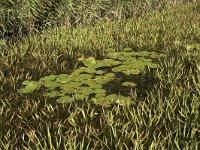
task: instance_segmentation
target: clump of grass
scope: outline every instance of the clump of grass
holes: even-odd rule
[[[127,1],[119,0],[120,1],[112,0],[107,1],[85,0],[49,0],[2,0],[0,3],[1,8],[0,11],[0,37],[4,38],[8,37],[12,37],[25,35],[29,33],[35,33],[36,31],[40,31],[46,28],[51,27],[67,25],[68,26],[77,26],[91,24],[96,24],[96,22],[104,20],[120,20],[126,18],[133,17],[137,17],[146,12],[153,10],[160,10],[166,7],[173,6],[177,4],[186,3],[178,0],[174,2],[166,0],[162,1],[147,0],[142,2],[138,0],[134,1],[126,0]]]

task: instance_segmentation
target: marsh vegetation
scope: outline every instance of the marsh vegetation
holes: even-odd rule
[[[144,1],[120,0],[36,0],[0,0],[0,149],[5,150],[14,149],[18,150],[45,149],[52,150],[67,149],[128,149],[144,150],[165,149],[185,149],[198,150],[200,146],[200,13],[200,4],[194,1],[172,0],[148,0]]]

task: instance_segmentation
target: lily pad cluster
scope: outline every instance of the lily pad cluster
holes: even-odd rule
[[[122,52],[108,52],[105,59],[101,60],[94,59],[93,57],[85,58],[79,58],[78,61],[82,66],[75,70],[70,74],[65,74],[45,76],[38,81],[23,81],[24,87],[21,91],[23,93],[31,93],[42,88],[46,88],[46,96],[50,98],[57,98],[58,103],[70,103],[76,100],[90,99],[97,104],[107,106],[111,104],[130,104],[131,100],[130,95],[122,95],[118,93],[112,93],[112,90],[106,87],[109,82],[115,84],[115,81],[126,76],[137,74],[143,72],[145,67],[156,68],[157,64],[153,61],[157,58],[161,57],[163,55],[153,52],[146,52],[148,51],[138,52],[130,51],[130,49],[126,49]],[[125,81],[121,80],[124,82],[120,83],[122,88],[129,87],[133,88],[137,85],[133,80],[129,81]],[[119,76],[120,72],[124,75]],[[115,87],[115,85],[112,86]]]
[[[113,68],[112,71],[115,72],[121,72],[125,74],[126,75],[138,74],[142,72],[146,66],[150,67],[151,68],[156,68],[158,67],[156,63],[152,62],[154,61],[152,60],[161,56],[162,55],[154,52],[141,51],[143,52],[128,52],[124,51],[126,52],[120,52],[108,53],[107,57],[111,59],[122,63],[118,66]]]

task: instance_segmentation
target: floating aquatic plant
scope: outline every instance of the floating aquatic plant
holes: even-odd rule
[[[124,86],[131,87],[135,87],[137,85],[133,82],[123,82],[122,85]]]
[[[119,81],[123,80],[128,76],[138,74],[144,71],[144,67],[156,68],[155,58],[158,58],[162,55],[154,52],[149,52],[145,51],[141,52],[133,52],[130,48],[126,48],[123,52],[108,52],[105,59],[101,60],[97,60],[92,57],[86,58],[82,58],[78,59],[79,63],[83,66],[75,70],[70,74],[65,74],[45,76],[38,81],[24,81],[25,88],[21,89],[22,93],[30,93],[43,87],[47,89],[45,96],[51,98],[57,98],[58,103],[70,103],[76,100],[82,100],[87,98],[91,98],[91,100],[97,104],[107,106],[114,103],[119,103],[125,105],[131,103],[130,95],[121,95],[114,92],[112,94],[112,88],[107,87],[112,81],[113,85],[113,88],[115,88],[115,84]],[[119,83],[122,88],[136,87],[136,83],[132,80],[131,82],[127,80]],[[124,75],[119,75],[121,73]]]
[[[20,91],[23,93],[30,93],[40,88],[41,84],[40,82],[34,81],[27,81],[29,80],[25,81],[24,80],[23,84],[25,87]]]

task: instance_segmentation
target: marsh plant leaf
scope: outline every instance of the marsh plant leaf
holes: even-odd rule
[[[67,86],[68,85],[65,85],[60,87],[61,88],[60,92],[62,92],[64,94],[74,94],[76,90],[76,88]]]
[[[102,70],[97,70],[96,72],[95,70],[95,74],[99,75],[103,75],[105,72]]]
[[[114,72],[121,72],[125,74],[125,75],[138,74],[143,71],[142,70],[142,69],[136,66],[126,65],[122,65],[117,67],[116,67],[111,70]]]
[[[88,85],[93,89],[101,89],[102,87],[102,85],[94,82],[88,83]]]
[[[123,51],[128,52],[132,52],[134,50],[131,48],[127,48],[129,47],[125,48],[124,47]]]
[[[58,99],[57,100],[58,104],[59,103],[65,104],[72,103],[74,100],[75,99],[69,96],[63,96]]]
[[[98,105],[102,105],[108,107],[113,104],[124,106],[130,105],[131,101],[132,100],[128,97],[123,96],[115,94],[110,94],[110,95],[102,97],[96,97],[92,99],[93,102]]]
[[[95,97],[99,97],[97,98],[104,97],[106,94],[106,90],[102,88],[103,89],[95,89],[95,93],[96,93]]]
[[[55,91],[50,91],[50,92],[45,94],[46,97],[52,98],[60,96],[64,96],[64,93],[57,91],[53,90]]]
[[[92,66],[94,67],[90,66],[90,68],[85,67],[81,67],[81,68],[75,70],[72,74],[72,75],[79,76],[81,75],[79,74],[100,74],[100,75],[104,73],[104,71],[102,70],[96,70],[97,67]]]
[[[51,76],[46,76],[39,80],[42,82],[47,82],[45,83],[50,82],[51,82],[55,80],[57,77],[56,75],[49,75]]]
[[[94,65],[95,67],[96,61],[93,57],[90,57],[85,59],[83,58],[78,60],[81,61],[82,61],[87,68],[92,68]]]
[[[107,57],[108,58],[121,61],[121,60],[125,60],[125,57],[121,54],[124,54],[119,52],[115,52],[113,53],[109,53],[106,55]]]
[[[58,75],[56,79],[56,82],[59,83],[64,83],[64,84],[68,82],[70,82],[70,77],[69,79],[70,75],[64,74],[60,74],[62,75]],[[42,80],[42,79],[41,78],[41,80]]]
[[[41,86],[40,82],[34,81],[27,81],[27,80],[23,82],[23,84],[25,87],[20,91],[25,94],[27,93],[31,93],[36,90],[40,88]]]
[[[115,78],[115,74],[113,73],[108,73],[102,76],[97,76],[93,81],[98,84],[102,85],[105,84],[110,81],[114,79]]]
[[[88,57],[90,58],[82,59],[81,60],[87,68],[87,69],[90,68],[96,69],[98,68],[105,67],[109,67],[121,64],[121,63],[122,62],[111,59],[96,60],[92,57]]]
[[[111,59],[105,59],[103,60],[99,60],[97,64],[97,66],[98,68],[103,67],[108,67],[115,66],[121,64],[121,63],[122,62]]]
[[[143,51],[139,52],[129,51],[127,52],[119,52],[109,53],[105,56],[107,56],[107,58],[119,60],[124,61],[131,58],[137,57],[138,59],[138,60],[144,57],[145,58],[159,58],[164,55],[159,53],[153,52]]]
[[[132,82],[123,82],[122,84],[123,86],[132,87],[136,86],[136,83]]]

